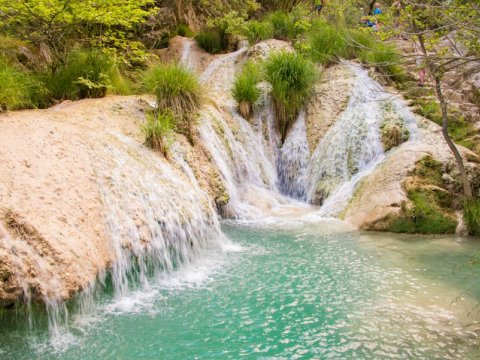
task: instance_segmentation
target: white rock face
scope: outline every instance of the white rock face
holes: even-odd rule
[[[409,201],[403,185],[410,172],[415,168],[415,164],[426,155],[430,155],[435,159],[444,163],[446,167],[454,167],[454,159],[442,136],[440,127],[430,121],[419,118],[420,128],[420,136],[419,140],[405,143],[390,152],[379,167],[361,183],[352,200],[344,212],[342,217],[347,221],[362,229],[384,231],[387,224],[383,221],[388,217],[398,215],[402,202]],[[480,169],[477,163],[467,163],[467,168],[475,183]],[[470,154],[471,158],[477,156],[467,149],[459,147],[464,155]]]

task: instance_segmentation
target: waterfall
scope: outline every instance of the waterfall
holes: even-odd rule
[[[210,246],[214,246],[221,237],[221,230],[216,216],[205,193],[191,183],[183,176],[156,155],[131,139],[118,134],[112,134],[111,140],[100,151],[96,151],[94,163],[98,179],[101,196],[107,210],[107,226],[112,242],[112,250],[115,255],[115,260],[112,267],[112,280],[117,295],[122,296],[131,288],[132,284],[144,284],[148,282],[148,278],[164,271],[170,271],[180,264],[191,262]]]
[[[345,207],[352,196],[359,182],[375,170],[385,157],[385,153],[381,139],[380,127],[383,120],[388,116],[394,116],[404,123],[409,130],[411,140],[417,136],[416,122],[414,117],[404,104],[394,98],[384,90],[380,84],[369,77],[368,72],[357,65],[349,64],[349,68],[353,71],[356,77],[356,81],[346,109],[342,112],[337,120],[321,140],[315,150],[308,166],[307,175],[309,181],[307,193],[308,201],[322,205],[321,212],[324,216],[336,216]]]
[[[307,139],[305,117],[305,112],[302,111],[293,125],[287,136],[283,145],[280,150],[279,158],[277,162],[280,190],[284,194],[303,201],[306,201],[307,174],[308,163],[310,156]]]
[[[180,61],[180,64],[184,66],[185,68],[189,70],[193,70],[193,65],[191,60],[191,56],[192,48],[194,44],[194,41],[189,40],[191,41],[185,41],[183,45],[183,49],[182,54]]]

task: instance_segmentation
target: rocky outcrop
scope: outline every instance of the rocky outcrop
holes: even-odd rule
[[[131,165],[138,171],[151,171],[156,174],[166,198],[155,201],[168,201],[170,194],[177,194],[178,201],[163,208],[167,212],[174,212],[184,221],[189,221],[190,209],[199,206],[196,213],[205,211],[208,220],[211,206],[226,204],[228,198],[217,170],[213,167],[199,140],[194,147],[181,135],[177,140],[183,151],[179,156],[191,165],[200,185],[210,197],[204,199],[200,196],[196,204],[180,199],[194,194],[182,169],[177,170],[159,155],[154,155],[143,147],[142,127],[151,98],[138,96],[122,97],[113,96],[108,98],[63,103],[51,109],[8,113],[0,117],[0,132],[2,136],[2,146],[0,150],[0,303],[7,307],[20,299],[38,301],[49,299],[66,299],[92,284],[98,276],[118,260],[124,250],[141,252],[140,243],[149,248],[152,238],[152,228],[142,207],[149,197],[140,193],[151,175],[127,174]],[[116,231],[109,219],[115,211],[120,220],[123,211],[131,217],[130,230],[118,223]],[[155,163],[149,164],[153,159],[162,165],[167,173],[157,172]],[[121,236],[123,251],[111,238],[116,236]],[[131,240],[132,231],[136,231],[135,241]],[[157,216],[171,216],[159,212]],[[137,175],[142,178],[137,186]],[[123,192],[126,186],[131,193]],[[199,219],[191,221],[199,225]],[[121,233],[129,230],[129,235]],[[162,224],[165,220],[157,220]]]
[[[454,159],[442,136],[440,127],[430,121],[419,118],[421,136],[421,140],[408,142],[391,151],[381,165],[361,183],[349,205],[342,214],[342,218],[362,229],[368,230],[385,231],[391,230],[391,226],[394,221],[403,215],[404,210],[412,206],[412,202],[408,196],[408,191],[414,184],[409,183],[418,162],[428,156],[442,163],[444,189],[454,195],[461,191],[461,185],[456,172]],[[480,165],[476,162],[468,162],[467,167],[472,183],[477,190],[480,186]],[[461,148],[465,158],[472,160],[477,159],[476,155],[467,149]]]
[[[355,81],[353,75],[347,66],[341,64],[337,64],[324,70],[321,80],[316,84],[314,95],[307,106],[306,113],[307,138],[309,146],[310,152],[313,153],[319,141],[326,133],[347,105]]]

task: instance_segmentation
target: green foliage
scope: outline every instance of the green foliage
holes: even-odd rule
[[[144,134],[145,142],[144,140],[145,145],[156,151],[161,152],[166,158],[168,155],[168,151],[171,145],[171,138],[173,134],[173,130],[175,129],[175,117],[171,110],[164,110],[159,112],[151,113],[146,113],[146,123],[142,129]]]
[[[193,31],[187,25],[183,23],[178,23],[176,31],[177,35],[184,37],[193,37],[194,35]]]
[[[480,199],[476,198],[477,199],[472,199],[464,203],[464,211],[463,216],[465,223],[470,235],[480,236]]]
[[[34,75],[29,72],[19,70],[12,66],[4,59],[0,59],[0,112],[2,111],[15,110],[40,107],[44,105],[47,91],[41,81]]]
[[[298,113],[311,96],[317,76],[317,72],[313,63],[294,53],[281,52],[271,55],[265,64],[266,77],[272,86],[272,96],[275,108],[278,127],[283,141],[291,124],[298,115]]]
[[[430,156],[426,156],[417,163],[413,175],[415,178],[414,186],[409,187],[407,194],[412,206],[408,207],[404,204],[402,207],[401,214],[391,222],[389,230],[393,232],[408,233],[438,234],[449,233],[455,233],[457,222],[450,208],[453,200],[452,196],[443,188],[442,171],[442,163],[435,160]]]
[[[253,106],[260,96],[260,91],[256,85],[261,81],[261,73],[259,64],[252,62],[247,62],[239,75],[235,79],[232,92],[234,98],[239,105],[240,112],[245,118],[249,118],[252,110]]]
[[[148,16],[156,11],[154,7],[154,0],[125,0],[120,2],[113,0],[92,1],[74,0],[24,0],[20,1],[0,0],[1,31],[20,37],[35,45],[41,45],[47,48],[51,53],[49,64],[52,69],[63,63],[68,52],[78,42],[93,44],[104,49],[119,50],[121,55],[125,54],[127,59],[133,58],[136,62],[143,54],[142,44],[132,37],[137,26],[145,21]]]
[[[401,58],[396,49],[393,45],[383,43],[376,41],[371,41],[368,48],[363,48],[358,52],[360,60],[376,68],[381,73],[391,78],[392,80],[400,82],[405,78],[403,69],[401,66]]]
[[[448,124],[448,133],[455,142],[470,149],[474,150],[477,144],[474,139],[476,131],[473,125],[465,120],[461,114],[457,110],[450,107],[449,109]],[[415,111],[419,114],[441,126],[442,124],[442,112],[439,103],[433,99],[421,97],[415,92],[407,96],[409,97],[415,106]]]
[[[118,93],[124,93],[128,92],[128,87],[121,75],[114,58],[97,50],[78,50],[69,54],[65,65],[62,67],[52,76],[47,77],[46,82],[54,99],[61,100],[69,99],[76,100],[86,98],[96,98],[105,96],[107,92]]]
[[[457,223],[453,217],[447,215],[436,206],[435,205],[434,198],[431,192],[418,190],[409,192],[408,195],[413,204],[413,209],[407,210],[405,212],[405,216],[395,219],[388,229],[393,232],[406,233],[439,234],[446,234],[455,233]]]
[[[228,40],[225,33],[217,29],[213,28],[209,28],[204,30],[197,34],[195,38],[196,41],[199,46],[206,51],[212,54],[220,53],[226,51],[228,47]]]
[[[322,22],[317,22],[309,35],[310,49],[310,57],[315,61],[319,62],[324,65],[328,65],[333,63],[339,58],[351,59],[355,54],[355,49],[348,41],[349,38],[347,30]]]
[[[160,113],[167,110],[171,110],[176,120],[176,126],[178,131],[186,136],[191,141],[193,141],[192,129],[196,114],[201,106],[202,96],[202,89],[197,76],[181,66],[176,64],[171,64],[167,65],[163,64],[155,67],[147,71],[143,79],[145,88],[156,95],[157,100],[158,112]]]
[[[274,28],[271,22],[267,21],[255,21],[253,20],[246,23],[244,33],[248,39],[250,44],[254,44],[258,42],[274,38]]]
[[[290,14],[279,11],[278,11],[271,14],[267,17],[267,21],[270,22],[273,28],[273,34],[274,38],[281,40],[285,40],[286,41],[295,39],[296,34],[295,21],[292,15]]]

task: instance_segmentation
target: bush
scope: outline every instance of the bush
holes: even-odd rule
[[[400,57],[394,46],[387,44],[372,41],[369,45],[370,49],[361,49],[358,56],[361,61],[375,67],[379,72],[391,78],[392,80],[400,82],[404,80],[404,72],[400,64]]]
[[[476,198],[478,199],[473,199],[465,202],[464,207],[464,212],[463,216],[465,224],[468,230],[470,235],[480,236],[480,199]]]
[[[183,23],[179,23],[177,26],[176,33],[177,31],[177,35],[184,37],[193,37],[194,35],[194,34],[191,29],[187,25]]]
[[[299,55],[292,53],[280,52],[270,56],[265,65],[266,78],[272,86],[272,96],[276,114],[277,123],[281,136],[283,142],[290,126],[297,116],[301,108],[311,96],[316,79],[316,70],[313,64]]]
[[[146,119],[146,123],[143,128],[143,132],[145,137],[145,145],[156,151],[160,152],[166,157],[168,157],[168,151],[170,147],[170,137],[172,134],[175,127],[175,121],[174,114],[169,110],[152,113],[147,113]]]
[[[11,65],[4,59],[0,59],[0,111],[17,110],[21,109],[42,107],[47,105],[47,90],[39,79],[31,73],[17,69]]]
[[[62,100],[68,99],[75,100],[86,98],[97,98],[105,96],[108,92],[119,93],[124,93],[128,92],[128,87],[121,75],[116,62],[114,58],[97,50],[78,50],[73,52],[68,56],[66,64],[59,69],[56,74],[46,79],[47,83],[52,95],[55,99]]]
[[[319,62],[324,65],[328,65],[334,62],[336,59],[340,58],[351,59],[355,54],[355,49],[352,42],[349,43],[349,35],[347,31],[322,22],[323,23],[317,23],[309,34],[310,48],[310,55],[313,60]]]
[[[235,79],[233,87],[233,96],[239,105],[239,113],[245,118],[250,118],[253,106],[260,96],[260,92],[257,86],[261,79],[261,72],[258,64],[251,62],[247,62],[239,75]]]
[[[225,33],[217,29],[207,29],[200,32],[195,38],[196,41],[199,46],[206,51],[212,54],[217,54],[226,51],[228,47],[228,41],[227,37]]]
[[[246,23],[245,31],[245,35],[248,39],[250,44],[254,44],[258,42],[274,38],[274,28],[271,22],[265,21],[250,21]]]
[[[274,38],[281,40],[289,41],[294,39],[296,35],[295,22],[294,18],[290,15],[281,11],[278,11],[273,13],[268,16],[267,20],[273,28],[273,34]]]
[[[201,105],[202,95],[202,89],[197,76],[181,66],[177,64],[171,64],[167,65],[163,64],[155,67],[147,71],[143,79],[145,88],[156,95],[158,111],[160,113],[167,110],[171,110],[175,118],[178,131],[186,136],[191,141],[193,141],[192,134],[193,121]]]

